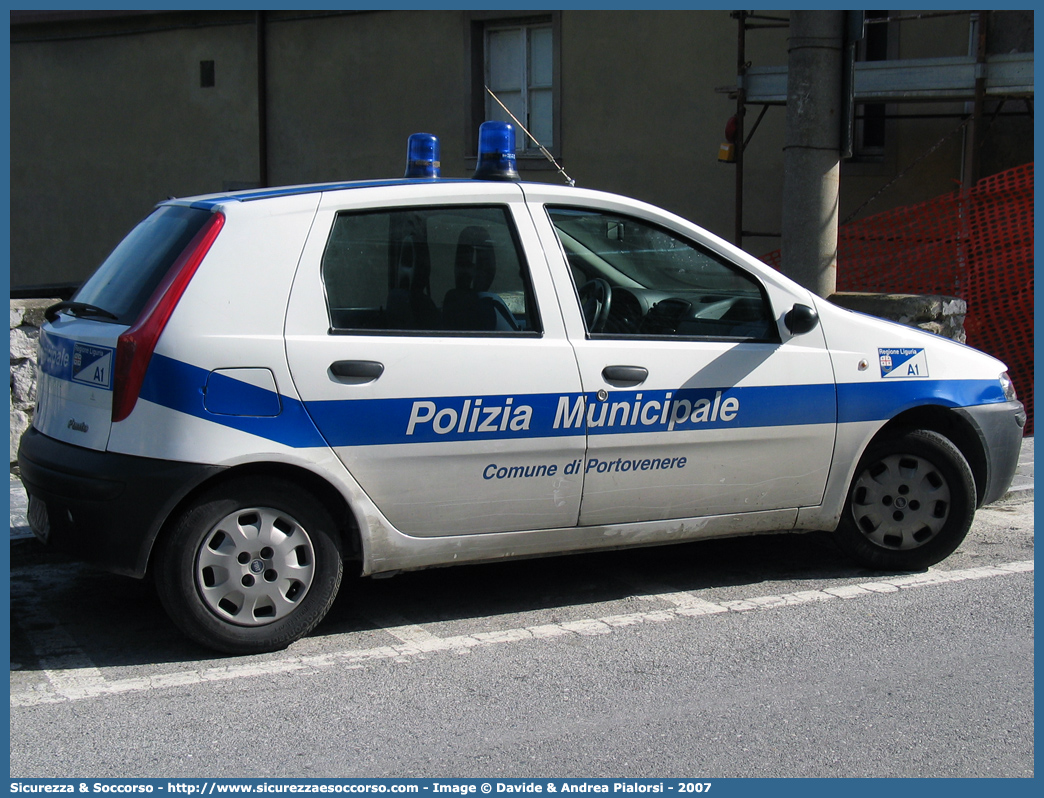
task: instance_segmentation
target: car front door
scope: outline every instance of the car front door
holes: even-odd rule
[[[830,465],[836,426],[835,386],[829,355],[820,328],[794,336],[782,319],[796,304],[812,305],[810,296],[787,283],[742,267],[720,242],[666,215],[621,204],[561,204],[560,194],[533,209],[546,250],[560,253],[552,271],[560,284],[564,316],[580,367],[583,392],[565,420],[589,433],[583,465],[584,486],[580,522],[588,525],[773,511],[771,523],[788,524],[792,509],[821,503]],[[527,188],[527,197],[539,204],[540,194]]]

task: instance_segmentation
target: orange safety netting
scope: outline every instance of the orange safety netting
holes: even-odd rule
[[[1034,168],[1032,163],[982,179],[971,190],[954,192],[919,204],[894,209],[839,227],[837,290],[888,293],[939,294],[963,298],[969,305],[965,325],[968,344],[1004,360],[1028,415],[1026,434],[1033,435],[1033,397],[1034,273],[1033,184]],[[781,254],[777,251],[762,258],[778,268]]]

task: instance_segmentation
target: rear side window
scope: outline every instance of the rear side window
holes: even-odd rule
[[[117,316],[115,320],[98,317],[97,320],[127,325],[133,324],[151,295],[181,253],[211,215],[210,211],[181,206],[162,206],[143,220],[126,236],[76,294],[74,300],[99,307]]]
[[[521,248],[505,207],[454,206],[339,213],[336,218],[321,263],[332,332],[344,332],[524,334],[537,332],[541,329]]]

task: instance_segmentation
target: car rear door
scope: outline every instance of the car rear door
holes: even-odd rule
[[[287,354],[293,378],[306,409],[330,447],[397,530],[415,536],[438,536],[574,526],[578,517],[582,479],[566,467],[583,456],[585,445],[584,431],[553,427],[559,397],[579,395],[580,379],[572,348],[567,339],[547,267],[520,190],[515,184],[468,184],[467,193],[442,185],[338,191],[323,196],[293,287],[286,322]]]

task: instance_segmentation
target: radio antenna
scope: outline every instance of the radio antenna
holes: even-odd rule
[[[526,128],[494,93],[488,86],[484,87],[489,94],[511,118],[515,123],[529,138],[537,147],[542,154],[554,165],[570,187],[575,186],[575,182],[564,170],[550,153]]]

